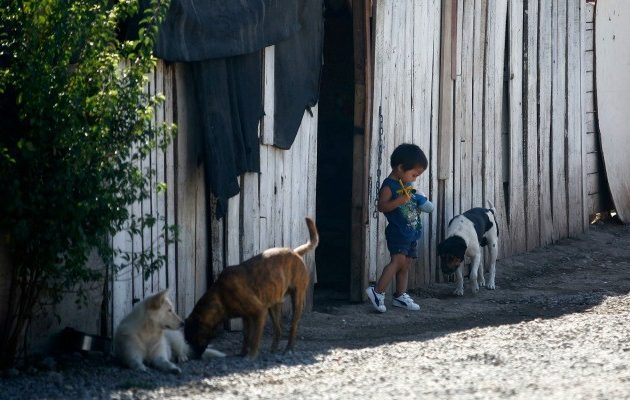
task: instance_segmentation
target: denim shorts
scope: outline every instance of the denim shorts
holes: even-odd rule
[[[404,243],[397,243],[387,239],[387,247],[389,251],[391,256],[398,254],[403,254],[408,257],[413,258],[417,258],[417,241],[413,241]]]

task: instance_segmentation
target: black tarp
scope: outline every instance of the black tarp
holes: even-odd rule
[[[167,61],[189,63],[195,90],[194,96],[197,106],[194,110],[199,115],[201,131],[190,133],[203,135],[206,182],[217,199],[216,217],[221,218],[227,209],[227,199],[239,193],[237,178],[243,172],[259,172],[258,123],[262,115],[262,48],[276,44],[275,69],[275,118],[274,145],[287,150],[295,139],[304,111],[317,103],[322,59],[323,27],[323,0],[172,0],[165,22],[161,27],[156,46],[156,55]]]
[[[324,26],[323,17],[323,2],[319,0],[306,0],[300,19],[302,29],[288,39],[276,45],[275,54],[275,104],[274,127],[274,145],[283,149],[289,149],[294,141],[302,119],[305,109],[309,109],[317,104],[319,96],[319,92],[322,58]],[[348,54],[349,60],[352,60],[352,54]]]
[[[169,11],[159,31],[156,52],[158,57],[172,61],[199,61],[215,58],[221,58],[252,53],[290,37],[300,29],[299,17],[305,3],[314,0],[171,0]]]
[[[244,172],[250,171],[259,172],[259,156],[258,123],[263,114],[262,97],[262,79],[260,73],[262,60],[260,52],[239,56],[190,63],[195,90],[195,98],[203,137],[205,174],[207,187],[211,188],[217,199],[216,217],[221,218],[227,210],[227,199],[239,193],[237,177]]]

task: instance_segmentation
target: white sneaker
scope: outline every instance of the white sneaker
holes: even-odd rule
[[[377,292],[375,291],[373,286],[371,286],[366,289],[366,293],[373,305],[376,310],[382,313],[386,312],[386,307],[384,303],[385,295]]]
[[[420,306],[414,302],[414,300],[406,293],[404,293],[400,295],[400,296],[393,299],[392,305],[398,307],[404,308],[411,311],[416,311],[420,310]]]

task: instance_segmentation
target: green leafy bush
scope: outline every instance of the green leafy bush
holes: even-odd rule
[[[157,221],[149,215],[130,215],[128,205],[149,197],[149,180],[155,171],[141,171],[139,162],[158,146],[166,147],[174,131],[171,125],[156,126],[151,123],[155,106],[164,99],[160,96],[150,96],[143,90],[156,61],[152,54],[155,35],[168,6],[168,0],[145,0],[136,40],[120,40],[118,26],[139,12],[138,0],[40,0],[28,1],[8,0],[0,10],[0,188],[0,245],[7,253],[11,267],[10,293],[7,317],[0,324],[0,367],[13,364],[26,324],[42,301],[57,303],[68,292],[100,279],[105,271],[124,267],[132,263],[148,274],[163,264],[163,257],[156,254],[122,254],[111,246],[111,236],[124,229],[134,235]],[[107,267],[101,270],[86,268],[86,260],[92,249],[97,249]],[[173,226],[161,233],[166,241],[173,240]],[[123,265],[114,265],[114,260],[125,260]]]

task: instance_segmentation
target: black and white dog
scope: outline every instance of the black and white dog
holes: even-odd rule
[[[443,274],[456,273],[456,289],[453,293],[461,297],[464,293],[463,282],[463,274],[464,262],[470,260],[471,267],[470,272],[473,293],[477,293],[480,285],[491,290],[495,290],[495,274],[498,249],[498,226],[495,215],[496,211],[492,203],[488,201],[490,208],[473,208],[460,215],[453,217],[448,224],[446,239],[437,246],[437,254],[442,258],[441,267]],[[490,254],[489,283],[485,284],[484,272],[481,268],[484,246],[488,246]]]

